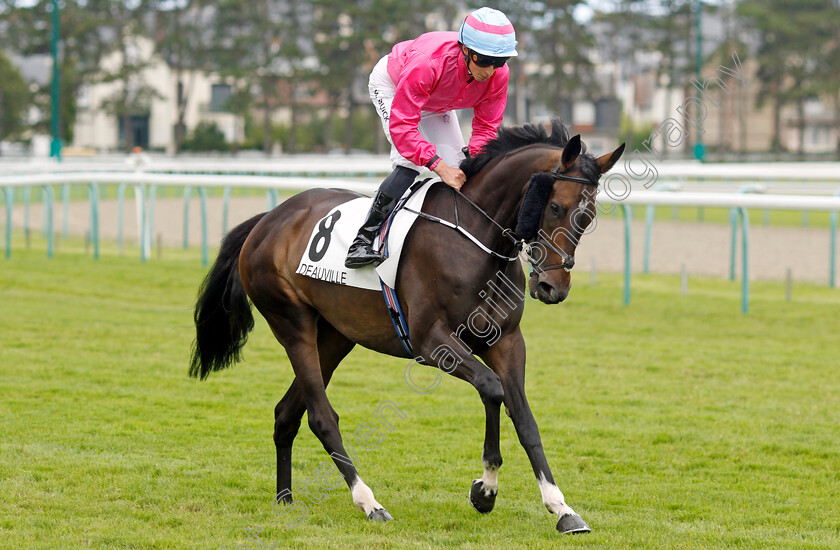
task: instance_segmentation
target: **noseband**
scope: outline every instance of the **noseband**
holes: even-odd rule
[[[546,240],[546,245],[556,252],[563,258],[563,262],[559,264],[541,267],[531,252],[534,241],[538,244],[540,240],[545,240],[539,233],[529,241],[519,235],[513,230],[502,226],[478,205],[457,189],[450,187],[453,192],[453,200],[459,195],[469,204],[486,218],[494,225],[500,229],[502,234],[513,242],[517,253],[511,256],[502,254],[487,247],[460,225],[458,211],[457,200],[454,201],[455,215],[455,224],[443,219],[420,211],[416,211],[401,205],[401,208],[430,221],[436,222],[456,230],[464,235],[480,248],[492,256],[509,262],[517,259],[521,251],[532,268],[531,276],[560,268],[570,271],[574,265],[574,257],[569,255],[562,250]],[[585,178],[566,175],[559,172],[561,162],[553,170],[547,174],[555,180],[568,181],[588,185],[598,185]],[[539,226],[542,226],[542,216],[544,216],[544,204]]]
[[[574,257],[568,254],[538,232],[536,240],[522,243],[522,251],[532,270],[529,277],[539,276],[546,272],[563,268],[566,272],[570,272],[575,263]],[[547,247],[562,257],[562,263],[546,266],[542,266],[538,260],[533,257],[532,248],[535,244]],[[548,173],[553,179],[578,183],[588,185],[594,185],[588,179],[574,176],[570,176],[559,173],[559,164],[554,170]],[[544,210],[539,223],[541,227],[544,214]]]
[[[504,228],[480,207],[467,197],[460,190],[452,188],[455,194],[459,195],[467,202],[501,230],[503,235],[512,240],[517,251],[521,251],[532,269],[530,276],[540,275],[545,272],[562,268],[569,272],[574,265],[574,258],[546,239],[538,232],[536,238],[528,241],[509,228]],[[562,263],[543,267],[539,265],[539,261],[532,255],[532,247],[536,244],[549,247],[563,258]],[[589,179],[562,174],[559,170],[561,165],[559,162],[553,171],[546,173],[555,180],[568,181],[588,185],[595,185]],[[517,256],[505,257],[500,254],[491,252],[494,256],[509,260],[515,259]],[[544,214],[544,204],[539,224],[541,227]],[[545,241],[545,245],[540,244],[540,241]],[[456,220],[457,218],[457,202],[456,204]]]
[[[562,257],[562,263],[543,267],[534,259],[531,253],[532,244],[523,242],[522,249],[525,256],[532,269],[529,277],[539,276],[548,271],[562,268],[569,273],[574,266],[575,262],[574,258],[545,238],[538,231],[536,243],[540,245],[540,241],[545,241],[545,245],[553,250]],[[553,170],[548,173],[553,179],[572,182],[587,185],[598,185],[588,179],[580,177],[566,175],[560,172],[562,164],[562,160],[557,163]],[[544,214],[544,208],[539,223],[541,227]]]

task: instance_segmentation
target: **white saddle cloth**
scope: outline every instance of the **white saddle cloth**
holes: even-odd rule
[[[418,216],[401,208],[392,222],[388,237],[388,259],[377,267],[367,266],[357,269],[347,269],[344,264],[349,247],[366,218],[372,203],[372,198],[361,197],[341,204],[334,208],[316,224],[297,269],[296,273],[316,279],[359,288],[374,290],[381,290],[380,279],[391,288],[395,288],[396,276],[403,245],[406,235]],[[409,198],[405,206],[417,212],[421,211],[426,194],[431,185],[441,179],[435,178],[428,181]],[[375,247],[379,246],[379,238],[376,238]]]

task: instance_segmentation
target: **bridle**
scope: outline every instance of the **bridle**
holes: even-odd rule
[[[545,238],[538,232],[536,239],[529,241],[518,235],[512,229],[504,227],[499,223],[483,209],[458,189],[450,187],[453,192],[453,197],[455,216],[455,222],[453,223],[433,215],[403,206],[401,208],[424,219],[439,223],[460,232],[485,252],[498,259],[510,262],[518,259],[521,252],[532,269],[530,276],[539,275],[547,271],[563,268],[568,272],[574,265],[574,258]],[[505,255],[490,249],[460,225],[457,200],[458,195],[500,230],[502,235],[510,239],[513,243],[517,252],[513,255]],[[563,263],[543,267],[539,265],[540,261],[533,256],[532,247],[536,244],[549,247],[563,258]],[[597,186],[597,182],[593,182],[586,178],[566,175],[560,172],[562,160],[548,174],[555,180],[567,181],[592,186]],[[543,210],[539,225],[542,225]],[[540,241],[545,241],[545,245],[541,245]]]
[[[562,268],[569,272],[574,265],[574,258],[548,240],[538,231],[536,240],[527,241],[509,228],[505,228],[501,225],[481,208],[458,189],[451,188],[456,195],[460,195],[463,199],[492,223],[500,229],[502,234],[513,242],[517,252],[515,256],[504,256],[482,246],[488,252],[497,257],[507,260],[512,261],[518,257],[518,253],[521,252],[532,269],[530,276],[540,275],[545,272]],[[538,259],[534,258],[532,248],[535,244],[549,247],[563,259],[562,263],[542,267]],[[560,172],[562,160],[548,174],[555,180],[567,181],[596,187],[598,182],[594,183],[586,178],[567,175]],[[457,201],[455,204],[456,220],[458,226]],[[538,226],[542,226],[543,211]],[[544,245],[540,242],[545,241]]]
[[[574,257],[568,254],[558,246],[544,236],[544,232],[538,231],[536,240],[529,243],[522,241],[522,251],[532,270],[529,277],[539,276],[548,271],[559,269],[563,268],[566,272],[570,272],[574,265]],[[555,264],[547,266],[540,265],[540,261],[534,258],[532,252],[532,248],[535,244],[548,247],[560,256],[563,261],[559,264]],[[585,178],[570,176],[560,173],[560,162],[549,174],[554,180],[568,181],[591,186],[597,186],[597,184]],[[539,225],[541,228],[544,215],[544,209],[540,219]]]

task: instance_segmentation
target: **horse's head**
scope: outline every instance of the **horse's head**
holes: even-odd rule
[[[571,286],[570,271],[574,265],[574,254],[579,240],[595,218],[596,210],[595,199],[600,176],[612,168],[624,151],[623,144],[611,153],[596,158],[586,152],[579,135],[570,138],[566,127],[559,118],[552,118],[550,136],[542,123],[499,129],[497,137],[485,145],[481,153],[462,162],[460,167],[468,176],[466,191],[483,204],[488,212],[505,224],[517,223],[513,235],[505,231],[507,237],[525,241],[528,245],[525,250],[534,269],[529,282],[530,295],[548,304],[558,303],[567,297]],[[525,186],[525,177],[531,178]]]
[[[582,151],[580,136],[576,135],[570,139],[563,149],[548,156],[543,171],[534,175],[528,185],[519,215],[516,232],[530,243],[527,249],[533,268],[529,282],[530,295],[545,303],[555,304],[564,300],[568,295],[571,285],[570,272],[574,265],[574,254],[581,237],[593,221],[596,214],[595,200],[600,176],[608,171],[620,158],[624,149],[624,143],[612,152],[596,158]]]

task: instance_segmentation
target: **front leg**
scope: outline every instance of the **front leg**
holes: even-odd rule
[[[501,401],[482,399],[485,407],[485,440],[482,454],[483,474],[481,478],[473,480],[470,492],[470,502],[475,510],[483,514],[489,513],[493,510],[498,492],[498,473],[503,461],[500,448],[500,417]],[[489,365],[488,358],[484,355],[480,357]]]
[[[486,362],[500,377],[504,393],[504,403],[513,423],[520,442],[527,454],[535,474],[541,492],[543,504],[552,513],[558,516],[557,530],[563,533],[579,533],[591,531],[582,519],[566,502],[551,473],[542,445],[538,427],[528,404],[524,388],[525,360],[525,344],[519,329],[503,337],[483,355]]]
[[[467,381],[476,388],[485,407],[486,420],[485,441],[482,456],[484,467],[484,476],[473,481],[470,490],[470,503],[480,513],[487,514],[493,510],[497,493],[497,476],[502,460],[499,444],[500,407],[503,401],[502,387],[498,376],[459,345],[449,345],[452,330],[443,323],[439,322],[434,324],[427,339],[418,347],[423,353],[426,361],[457,378]]]

